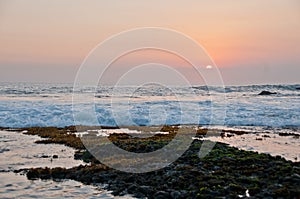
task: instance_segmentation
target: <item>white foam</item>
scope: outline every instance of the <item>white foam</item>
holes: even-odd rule
[[[90,133],[95,133],[96,136],[100,136],[105,137],[109,136],[111,134],[124,134],[122,133],[128,134],[134,136],[143,136],[144,132],[138,130],[134,130],[126,128],[122,128],[118,129],[107,129],[89,130],[82,132],[77,132],[75,133],[77,137],[83,137],[84,135],[88,135]],[[160,134],[170,134],[167,132],[155,131],[157,132],[147,132],[147,134],[153,134],[151,135]]]
[[[177,98],[168,90],[156,90],[153,87],[141,89],[138,92],[132,93],[133,88],[129,87],[120,89],[113,95],[111,93],[112,87],[101,87],[97,89],[96,96],[106,96],[102,98],[91,99],[88,94],[92,91],[91,88],[85,88],[76,92],[86,101],[76,102],[75,107],[79,110],[90,110],[90,106],[94,107],[100,125],[107,126],[151,125],[174,124],[189,124],[210,125],[212,121],[211,117],[218,117],[219,113],[212,115],[212,106],[221,110],[226,107],[226,116],[224,119],[224,124],[211,124],[214,125],[237,126],[245,126],[300,127],[300,91],[295,89],[297,85],[276,86],[268,85],[265,86],[258,86],[230,87],[226,88],[226,101],[222,97],[222,89],[211,87],[209,93],[205,87],[185,88],[172,88],[179,96],[180,102],[176,101]],[[0,93],[0,126],[7,127],[54,126],[61,127],[74,125],[74,121],[72,109],[72,85],[43,85],[4,84]],[[269,96],[260,96],[256,95],[262,90],[277,91],[280,94]],[[83,115],[81,125],[93,125],[89,118]],[[87,104],[88,100],[96,103],[94,104]],[[113,96],[113,106],[110,104]]]

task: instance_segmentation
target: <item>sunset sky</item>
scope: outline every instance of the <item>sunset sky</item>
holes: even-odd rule
[[[129,29],[149,26],[173,29],[182,33],[192,38],[205,48],[221,71],[225,84],[300,83],[300,0],[255,0],[247,1],[225,0],[212,0],[208,1],[194,0],[154,0],[150,1],[132,0],[96,0],[92,1],[88,0],[0,0],[0,82],[72,82],[80,65],[89,52],[98,44],[112,35]],[[177,63],[175,67],[183,67],[183,70],[190,70]]]

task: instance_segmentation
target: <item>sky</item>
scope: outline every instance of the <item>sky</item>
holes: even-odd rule
[[[217,65],[220,71],[225,84],[229,85],[299,83],[300,65],[300,0],[255,0],[247,1],[225,0],[212,0],[208,1],[196,0],[154,0],[150,1],[132,0],[39,0],[0,0],[0,82],[65,82],[72,83],[81,64],[92,49],[101,42],[113,35],[130,29],[144,27],[158,27],[171,29],[182,33],[193,39],[204,48]],[[167,55],[163,57],[150,51],[150,55],[160,57],[156,61],[165,63],[165,59],[174,59],[173,61],[169,62],[170,66],[186,74],[193,74],[191,68],[179,61]],[[119,63],[112,69],[112,73],[120,71],[123,66],[131,62],[129,57],[123,63]],[[136,54],[131,59],[139,59],[144,58],[145,62],[149,61],[146,55]],[[191,77],[196,85],[197,77]]]

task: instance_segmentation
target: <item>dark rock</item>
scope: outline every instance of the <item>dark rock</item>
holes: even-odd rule
[[[281,198],[285,197],[290,198],[299,198],[300,194],[300,162],[295,162],[287,161],[280,156],[276,157],[266,154],[260,154],[256,152],[240,150],[222,143],[216,143],[213,149],[204,158],[199,158],[198,154],[203,141],[199,140],[194,140],[189,149],[177,160],[165,168],[147,173],[135,174],[126,173],[111,169],[100,163],[92,163],[88,165],[82,165],[68,169],[62,168],[40,168],[28,169],[27,176],[30,179],[70,179],[79,181],[89,184],[95,184],[99,183],[107,185],[106,189],[112,191],[112,194],[121,196],[131,193],[134,197],[141,198],[220,198],[225,196],[228,198],[237,198],[238,195],[246,196],[246,189],[252,198]],[[118,142],[125,148],[132,147],[138,150],[132,150],[138,153],[142,145],[146,148],[153,146],[157,148],[164,145],[172,136],[167,134],[167,137],[160,136],[144,139],[137,138],[133,139],[129,137],[121,136],[120,142],[115,136],[113,142]],[[77,157],[91,155],[83,149],[78,148]],[[42,131],[44,136],[53,136],[49,133]],[[67,133],[59,136],[62,141]],[[263,139],[268,136],[256,136]],[[75,140],[70,137],[70,142]],[[164,129],[173,130],[166,127]],[[58,136],[57,132],[54,136]],[[243,134],[243,132],[237,132]]]
[[[222,185],[222,186],[226,183],[222,180],[214,179],[210,179],[208,182],[209,185],[213,186]]]
[[[299,138],[300,135],[296,133],[279,133],[279,136],[296,136],[297,137],[298,136]]]
[[[300,87],[296,87],[296,90],[300,90]]]
[[[155,193],[153,197],[156,199],[166,199],[171,198],[169,193],[164,191],[159,191]]]
[[[127,192],[130,194],[134,194],[135,193],[137,189],[137,185],[135,184],[130,185],[127,189]]]
[[[145,195],[149,195],[147,196],[152,195],[153,191],[153,188],[150,186],[139,186],[138,188],[139,189],[137,190]]]
[[[262,135],[262,137],[267,138],[271,138],[271,136],[267,135]]]
[[[257,95],[271,95],[278,94],[276,92],[264,91],[261,92]]]
[[[234,134],[228,134],[225,136],[229,137],[229,138],[234,136]]]
[[[238,184],[232,184],[234,183],[230,184],[229,183],[229,188],[231,192],[245,193],[246,189],[242,186]]]
[[[171,198],[176,199],[182,198],[181,193],[178,191],[172,191],[170,194]]]
[[[66,175],[66,169],[64,168],[57,167],[59,168],[53,168],[51,171],[52,177],[55,178],[60,179],[64,179]]]
[[[53,155],[52,157],[53,159],[57,159],[58,157],[58,155]]]
[[[283,181],[287,183],[292,182],[290,183],[300,184],[300,176],[298,174],[294,174],[291,176],[284,177]]]
[[[40,177],[38,173],[34,171],[28,171],[26,175],[29,180],[31,180],[38,179]]]
[[[274,195],[275,193],[276,198],[281,197],[283,197],[290,198],[290,194],[288,189],[286,187],[282,187],[274,190]]]
[[[28,174],[26,174],[28,179],[32,180],[40,178],[41,179],[50,179],[51,177],[51,169],[50,169],[46,167],[47,168],[43,168],[31,169],[26,173]]]
[[[11,150],[5,148],[3,148],[5,149],[0,149],[0,153],[3,153]]]

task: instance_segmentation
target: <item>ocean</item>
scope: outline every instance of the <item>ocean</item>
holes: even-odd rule
[[[52,126],[61,127],[75,125],[73,111],[80,110],[83,112],[93,106],[99,125],[107,126],[140,125],[161,125],[166,124],[170,125],[179,124],[214,125],[239,128],[240,127],[254,128],[258,127],[267,128],[280,128],[291,129],[300,127],[300,95],[299,84],[293,85],[254,85],[244,86],[208,87],[204,86],[182,87],[165,87],[153,84],[142,86],[138,88],[134,87],[120,87],[116,88],[108,86],[99,86],[98,88],[86,87],[73,91],[73,84],[11,83],[1,83],[0,96],[0,126],[13,128],[39,126]],[[258,94],[263,90],[275,92],[277,94],[264,96]],[[78,124],[87,125],[95,125],[89,122],[88,119],[81,119]],[[219,111],[223,117],[215,123],[213,118],[218,117]],[[73,94],[78,98],[82,100],[72,100]]]
[[[153,84],[144,85],[138,88],[130,86],[117,87],[107,86],[73,88],[73,84],[19,83],[0,83],[0,127],[10,128],[10,131],[0,131],[0,179],[0,198],[32,198],[41,197],[45,198],[70,197],[93,198],[113,198],[110,192],[104,188],[92,186],[69,180],[59,182],[49,181],[28,181],[25,176],[13,173],[14,170],[35,167],[54,167],[58,166],[71,167],[84,163],[73,159],[73,149],[58,144],[45,145],[35,144],[34,140],[42,139],[36,136],[29,136],[14,132],[12,128],[33,127],[45,127],[49,126],[60,127],[75,125],[128,126],[190,125],[199,128],[207,128],[239,131],[239,129],[248,133],[240,136],[229,136],[225,139],[219,137],[207,138],[213,141],[220,141],[246,150],[250,150],[282,156],[288,160],[299,161],[300,157],[299,147],[300,123],[300,84],[290,85],[262,85],[211,87],[202,86],[180,87],[173,86],[169,87]],[[276,93],[271,95],[258,95],[263,91],[268,91]],[[50,157],[55,154],[60,157],[56,160],[42,157]],[[299,136],[280,136],[280,133]],[[96,117],[96,121],[91,119],[91,115]],[[132,198],[127,195],[119,198]]]

